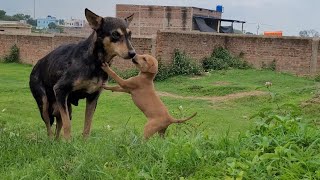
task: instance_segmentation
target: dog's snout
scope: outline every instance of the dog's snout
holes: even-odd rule
[[[133,50],[132,50],[128,52],[128,54],[130,58],[134,58],[136,56],[136,52]]]

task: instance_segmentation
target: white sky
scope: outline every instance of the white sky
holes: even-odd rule
[[[0,8],[6,11],[8,15],[12,15],[16,13],[21,13],[33,15],[33,2],[36,1],[36,18],[51,15],[61,19],[72,18],[70,17],[84,19],[84,9],[88,8],[100,15],[105,16],[115,16],[115,4],[130,4],[153,5],[166,5],[189,6],[212,9],[215,9],[216,5],[223,5],[224,9],[223,18],[227,18],[248,21],[245,25],[245,30],[256,33],[258,24],[260,24],[260,33],[266,30],[282,30],[285,35],[298,35],[299,31],[309,29],[314,29],[320,32],[320,10],[320,0],[0,0]],[[236,28],[240,28],[240,26],[236,26]]]

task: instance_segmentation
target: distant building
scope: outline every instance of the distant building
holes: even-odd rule
[[[78,27],[66,27],[66,25],[63,29],[63,33],[65,34],[76,35],[85,35],[87,36],[91,34],[93,30],[92,29],[87,22],[84,22],[83,25],[84,26],[80,28]]]
[[[49,27],[47,26],[51,23],[54,23],[58,25],[59,25],[59,20],[55,17],[49,15],[45,18],[41,18],[37,19],[37,29],[44,29]]]
[[[67,20],[64,20],[64,24],[61,26],[68,27],[80,28],[84,27],[85,22],[84,20],[76,19],[71,19]]]
[[[221,18],[223,11],[223,6],[220,5],[216,6],[216,10],[194,7],[168,6],[137,5],[117,4],[116,7],[116,17],[120,18],[124,18],[130,16],[128,15],[134,14],[134,18],[130,25],[130,29],[132,30],[134,35],[148,36],[151,35],[156,34],[158,30],[185,31],[217,32],[233,33],[233,23],[244,23],[246,22],[234,20],[222,19]],[[222,26],[221,22],[228,22],[232,24],[229,26]]]
[[[31,30],[32,26],[22,22],[16,21],[0,21],[0,33],[11,34],[31,34]]]

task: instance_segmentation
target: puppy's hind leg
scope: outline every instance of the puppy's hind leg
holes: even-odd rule
[[[162,124],[156,121],[150,120],[152,121],[147,121],[149,122],[145,125],[144,130],[144,137],[146,140],[150,138],[153,135],[158,132],[159,132],[160,136],[165,133],[166,126],[164,130],[164,128]]]
[[[167,128],[168,127],[164,128],[159,131],[158,132],[161,138],[164,138],[165,137],[165,133],[167,129]]]

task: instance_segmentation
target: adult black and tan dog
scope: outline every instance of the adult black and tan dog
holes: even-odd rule
[[[71,105],[77,106],[79,99],[86,99],[85,122],[84,124],[83,137],[89,137],[93,115],[96,107],[98,98],[102,90],[102,84],[107,81],[108,75],[101,69],[102,63],[111,63],[113,57],[118,56],[126,59],[130,59],[134,57],[136,53],[131,43],[131,32],[128,28],[129,24],[133,18],[133,15],[123,19],[108,17],[103,18],[85,8],[85,15],[93,32],[87,39],[77,44],[70,44],[61,46],[54,50],[46,56],[38,61],[31,72],[29,85],[32,93],[36,101],[40,111],[41,116],[46,125],[48,136],[53,138],[53,134],[51,127],[56,117],[56,138],[59,138],[62,127],[64,131],[63,135],[65,139],[70,139],[71,135],[71,116],[72,110]]]

